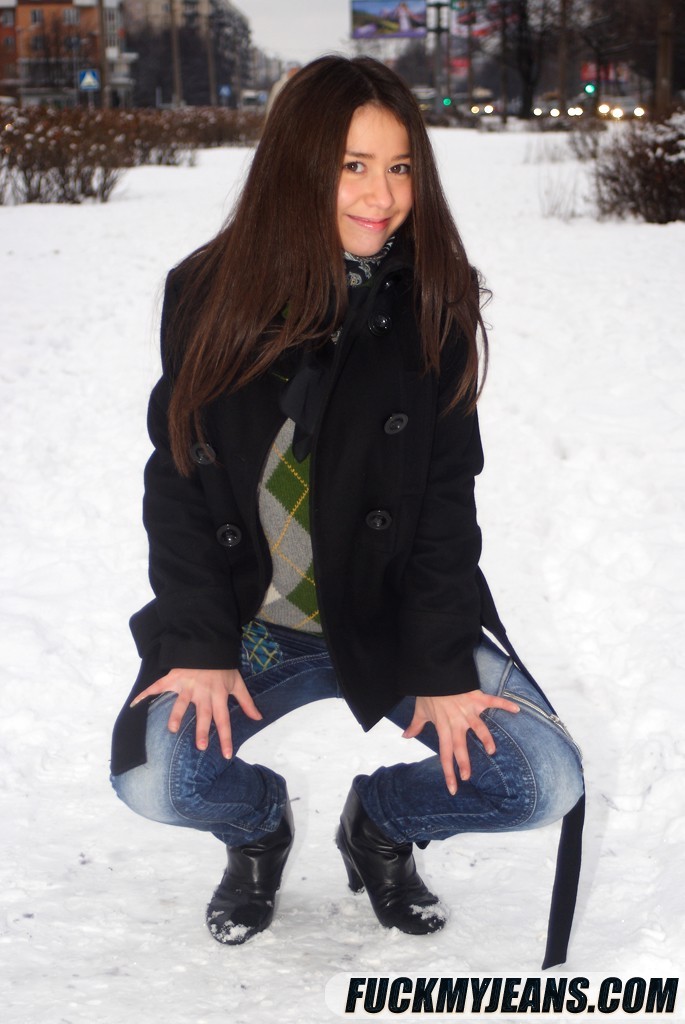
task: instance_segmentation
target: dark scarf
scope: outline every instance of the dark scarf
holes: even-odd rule
[[[293,453],[298,462],[302,462],[310,454],[313,434],[326,392],[328,380],[333,363],[336,343],[341,335],[341,327],[328,339],[328,343],[303,346],[287,385],[282,392],[279,405],[282,412],[295,422]],[[361,305],[366,295],[366,288],[393,246],[394,235],[377,254],[369,257],[359,257],[344,251],[350,311]]]

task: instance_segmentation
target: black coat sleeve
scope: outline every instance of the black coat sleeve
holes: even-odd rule
[[[160,663],[168,667],[219,668],[239,667],[240,627],[229,561],[216,536],[216,527],[212,519],[203,487],[197,472],[186,478],[177,471],[171,456],[167,419],[172,382],[165,347],[165,337],[173,312],[177,287],[173,271],[167,281],[162,316],[162,359],[164,373],[152,392],[148,414],[148,429],[154,448],[145,470],[143,519],[149,540],[149,576],[156,600],[132,618],[131,627],[139,649],[146,647],[151,636],[160,641]]]
[[[412,695],[443,695],[467,692],[480,686],[472,653],[480,638],[481,614],[478,581],[481,534],[477,523],[474,490],[475,476],[483,469],[483,456],[476,412],[466,413],[462,405],[448,409],[462,369],[458,348],[454,345],[443,360],[438,389],[437,413],[427,480],[418,526],[404,576],[398,666],[400,693]]]

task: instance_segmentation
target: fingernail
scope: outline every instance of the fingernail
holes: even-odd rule
[[[140,698],[136,698],[130,703],[129,708],[133,708],[140,702]]]
[[[457,789],[456,785],[451,785],[447,788],[452,796],[456,795]]]

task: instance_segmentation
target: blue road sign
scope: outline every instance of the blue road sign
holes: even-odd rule
[[[96,91],[100,89],[100,75],[98,69],[87,69],[79,72],[79,89],[83,91]]]

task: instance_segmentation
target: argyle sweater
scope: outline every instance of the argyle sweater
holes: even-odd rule
[[[295,458],[292,447],[295,425],[292,419],[287,419],[275,439],[266,462],[258,492],[259,515],[269,545],[273,568],[272,579],[257,619],[312,633],[322,633],[315,585],[309,514],[309,455],[300,462]],[[360,287],[370,280],[391,248],[392,238],[374,257],[361,258],[345,252],[348,288]],[[331,339],[337,343],[339,331]]]

